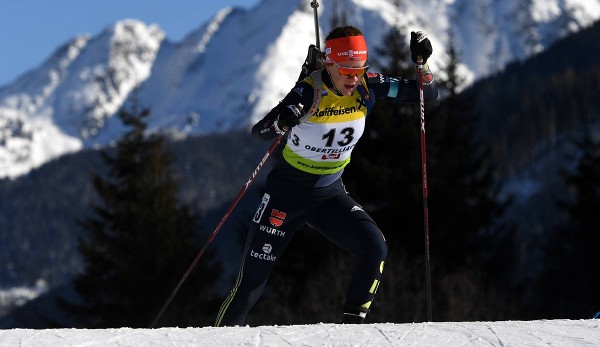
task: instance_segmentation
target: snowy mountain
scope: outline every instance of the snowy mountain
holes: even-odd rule
[[[12,83],[0,88],[0,177],[17,177],[54,158],[84,148],[107,145],[120,136],[121,128],[115,113],[133,92],[143,106],[150,106],[153,116],[149,123],[151,131],[167,131],[176,137],[219,132],[246,127],[270,109],[292,86],[306,53],[307,46],[315,41],[313,10],[308,0],[264,0],[251,10],[226,8],[179,42],[170,42],[159,27],[134,20],[119,21],[95,37],[79,36],[62,46],[38,68],[24,74]],[[434,0],[421,1],[411,0],[334,0],[321,2],[319,10],[321,41],[330,29],[331,18],[337,16],[362,29],[371,47],[380,47],[382,35],[392,27],[396,27],[408,36],[413,29],[427,32],[435,48],[430,64],[435,71],[443,67],[447,57],[446,50],[450,31],[463,59],[462,71],[468,83],[502,69],[510,61],[523,59],[543,50],[559,38],[588,26],[600,17],[600,0],[508,0],[504,1]]]
[[[27,172],[31,169],[55,157],[98,143],[105,143],[111,140],[114,132],[108,123],[133,88],[148,77],[164,35],[157,26],[146,26],[138,22],[128,20],[117,23],[96,37],[83,36],[77,37],[58,49],[40,68],[28,72],[13,83],[0,89],[0,176],[12,176]]]

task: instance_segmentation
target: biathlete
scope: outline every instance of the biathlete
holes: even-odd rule
[[[247,315],[260,296],[274,267],[294,234],[302,226],[307,223],[333,242],[354,255],[358,260],[348,288],[342,319],[342,323],[362,323],[368,313],[380,281],[387,252],[385,238],[373,219],[347,193],[342,182],[342,174],[351,157],[351,153],[364,131],[366,117],[372,104],[377,100],[386,99],[404,103],[419,103],[419,90],[416,81],[389,77],[376,73],[367,73],[368,48],[364,37],[359,29],[351,26],[342,26],[331,31],[325,41],[324,68],[299,81],[280,103],[252,128],[252,134],[263,140],[272,140],[280,134],[285,134],[281,158],[273,167],[266,180],[265,193],[253,217],[242,258],[239,274],[232,290],[222,305],[216,320],[216,326],[244,325]],[[421,32],[412,32],[410,44],[411,56],[414,63],[419,55],[425,64],[423,76],[425,102],[437,99],[439,92],[426,62],[432,52],[430,40]]]

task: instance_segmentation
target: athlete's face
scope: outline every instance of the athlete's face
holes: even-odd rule
[[[330,75],[337,90],[343,94],[343,95],[350,96],[358,85],[367,68],[365,59],[360,61],[350,61],[339,63],[334,62],[330,64],[326,64],[326,68]]]

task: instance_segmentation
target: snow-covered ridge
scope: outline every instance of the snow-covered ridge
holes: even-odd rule
[[[0,289],[0,317],[15,307],[21,306],[30,301],[36,298],[47,291],[48,289],[47,283],[43,280],[38,280],[34,287],[16,287],[10,288]]]
[[[225,8],[178,43],[167,41],[160,27],[133,20],[119,21],[96,36],[79,36],[61,47],[37,69],[27,72],[13,83],[0,88],[0,177],[16,177],[58,156],[84,148],[109,144],[121,135],[122,129],[114,114],[133,93],[143,105],[151,108],[150,131],[162,130],[183,137],[193,134],[207,134],[245,127],[263,115],[292,87],[309,44],[315,41],[312,8],[307,0],[264,0],[250,10]],[[512,60],[523,59],[544,49],[557,39],[588,26],[600,18],[600,0],[536,0],[532,1],[412,0],[338,0],[337,13],[333,13],[332,2],[323,2],[319,8],[321,42],[330,29],[331,17],[342,11],[348,22],[362,29],[371,48],[380,47],[383,34],[393,26],[405,33],[407,44],[410,30],[426,31],[434,46],[434,54],[429,61],[434,72],[439,71],[447,57],[446,49],[451,29],[463,63],[461,70],[468,83],[501,69]]]
[[[140,22],[132,20],[124,20],[117,23],[89,42],[84,52],[75,63],[68,76],[63,80],[61,85],[62,97],[55,99],[53,105],[55,122],[71,134],[84,140],[96,135],[99,129],[104,127],[106,119],[115,113],[128,96],[130,92],[148,77],[164,34],[157,26],[147,26]]]
[[[375,324],[353,325],[325,324],[288,326],[177,328],[143,329],[122,328],[118,329],[50,329],[44,330],[16,329],[0,331],[0,346],[110,346],[232,346],[408,346],[483,346],[600,346],[600,320],[549,320],[527,321],[473,322],[438,322],[403,324]]]
[[[149,75],[164,34],[156,25],[148,26],[136,20],[123,20],[108,28],[96,37],[85,35],[79,36],[60,48],[38,69],[27,72],[13,84],[0,89],[0,177],[16,177],[54,158],[92,145],[99,141],[105,144],[113,136],[98,136],[101,129],[106,129],[106,121],[113,116],[134,88],[144,81]]]

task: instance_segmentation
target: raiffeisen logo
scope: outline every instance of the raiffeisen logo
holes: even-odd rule
[[[269,254],[272,252],[272,245],[270,244],[264,244],[263,248],[262,249],[263,253],[256,252],[253,250],[251,250],[251,256],[258,259],[262,260],[275,262],[277,257],[273,255]]]

